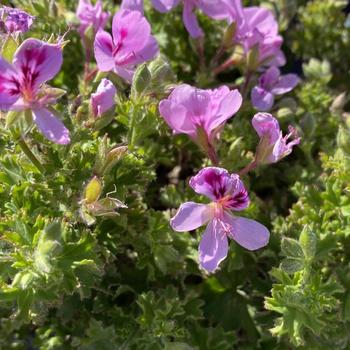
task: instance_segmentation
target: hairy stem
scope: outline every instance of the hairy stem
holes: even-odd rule
[[[38,159],[30,149],[24,140],[24,139],[21,138],[17,140],[18,144],[21,148],[23,152],[30,160],[37,169],[43,174],[45,171],[45,169]]]
[[[241,177],[245,175],[256,168],[258,166],[258,162],[255,160],[254,160],[245,167],[238,172],[238,175]]]

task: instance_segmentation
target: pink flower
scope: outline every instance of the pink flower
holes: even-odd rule
[[[171,220],[171,225],[174,230],[180,232],[190,231],[196,229],[201,226],[207,225],[206,229],[199,245],[199,256],[200,266],[210,272],[215,271],[221,262],[226,258],[228,251],[228,238],[235,240],[238,244],[249,250],[256,250],[267,245],[269,240],[269,232],[266,227],[253,220],[232,215],[231,211],[240,211],[246,209],[249,204],[249,196],[242,182],[237,174],[229,174],[225,169],[213,167],[203,168],[196,176],[191,178],[190,185],[196,193],[207,196],[212,202],[209,204],[201,204],[193,202],[188,202],[181,205],[177,213]]]
[[[261,75],[258,86],[254,87],[251,94],[252,103],[255,108],[261,111],[267,111],[271,109],[274,103],[274,96],[287,93],[294,89],[297,84],[298,84],[299,80],[298,76],[294,74],[280,75],[280,70],[276,67],[270,67],[265,73]]]
[[[167,99],[162,100],[159,105],[160,114],[176,135],[182,133],[186,134],[198,144],[207,152],[214,147],[215,140],[219,132],[221,131],[227,120],[231,118],[239,109],[242,103],[242,97],[238,90],[231,90],[225,86],[212,90],[203,90],[184,84],[175,88]]]
[[[50,140],[59,144],[67,144],[70,142],[69,133],[62,122],[56,117],[53,108],[46,108],[50,104],[54,103],[56,99],[54,95],[50,95],[50,90],[43,84],[47,81],[52,79],[59,71],[63,60],[62,49],[60,44],[49,44],[36,39],[26,39],[16,51],[14,57],[12,65],[0,56],[0,110],[8,111],[9,110],[31,110],[32,112],[34,121],[43,134]]]
[[[23,33],[28,31],[32,24],[35,17],[34,17],[23,11],[19,9],[3,6],[0,10],[0,22],[3,22],[3,25],[7,33]]]
[[[115,87],[111,81],[107,79],[102,79],[95,93],[91,94],[91,101],[90,99],[92,113],[95,118],[99,118],[103,116],[103,114],[111,109],[115,106],[115,96],[117,91]]]
[[[289,134],[283,137],[282,132],[280,129],[278,121],[270,114],[266,113],[258,113],[253,117],[252,124],[260,138],[260,142],[257,148],[256,155],[256,161],[261,164],[266,164],[275,163],[291,153],[294,146],[299,144],[301,140],[296,131],[292,126],[289,126]],[[294,141],[287,142],[292,137]]]
[[[228,6],[229,11],[232,22],[236,22],[237,26],[234,38],[234,44],[242,46],[246,55],[252,50],[256,50],[256,68],[261,65],[270,66],[281,66],[285,64],[285,58],[283,53],[281,50],[283,39],[278,32],[278,24],[272,12],[264,8],[254,7],[249,7],[243,8],[239,0],[231,0],[231,6]],[[226,0],[227,4],[230,0]]]
[[[103,29],[109,17],[109,12],[103,12],[102,5],[102,1],[98,0],[94,6],[91,4],[90,0],[79,0],[79,2],[76,13],[77,16],[80,21],[79,31],[82,38],[84,38],[86,29],[91,25],[95,34],[99,29]]]
[[[129,82],[131,82],[133,74],[137,65],[146,61],[153,59],[158,53],[158,45],[155,39],[151,34],[151,28],[148,22],[139,11],[121,10],[114,15],[112,26],[113,40],[111,35],[105,31],[101,30],[96,35],[94,46],[95,56],[99,70],[104,72],[113,71]]]
[[[208,16],[214,19],[220,20],[228,18],[228,13],[226,7],[223,0],[183,0],[183,21],[185,26],[191,37],[198,38],[203,36],[203,32],[199,25],[198,21],[196,17],[195,12],[196,8],[197,8],[204,12]],[[180,3],[180,0],[152,0],[153,5],[158,11],[163,13],[171,11],[174,8]]]

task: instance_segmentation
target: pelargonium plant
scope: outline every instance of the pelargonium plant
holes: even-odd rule
[[[221,349],[348,349],[350,264],[349,245],[350,204],[349,187],[350,124],[347,95],[349,63],[344,48],[350,43],[343,1],[328,0],[298,1],[184,0],[124,0],[36,1],[8,0],[0,8],[0,272],[0,349]]]

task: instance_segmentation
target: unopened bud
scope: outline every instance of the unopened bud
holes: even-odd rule
[[[103,189],[101,181],[95,176],[94,178],[90,180],[85,189],[84,200],[86,204],[90,204],[96,202],[99,198],[102,192],[102,188]]]
[[[338,147],[342,149],[345,153],[350,154],[350,134],[348,130],[341,126],[339,129],[337,137],[337,141]]]
[[[335,98],[330,108],[330,111],[335,114],[341,114],[347,101],[347,96],[346,92],[343,92]]]
[[[114,148],[108,152],[105,161],[103,172],[104,175],[108,174],[109,172],[116,164],[118,162],[125,156],[128,151],[128,147],[126,146],[121,146]]]
[[[150,84],[152,79],[151,74],[146,64],[141,64],[137,69],[134,75],[132,85],[132,91],[135,96],[141,95],[146,91]]]
[[[226,29],[223,39],[223,47],[226,49],[228,49],[232,47],[233,45],[233,41],[235,34],[237,26],[237,24],[236,22],[232,22]]]
[[[258,45],[254,45],[253,48],[249,50],[247,56],[247,60],[246,65],[247,63],[247,69],[252,72],[255,72],[256,70],[259,66],[260,61],[259,56],[259,47]]]
[[[152,80],[152,84],[156,88],[168,81],[173,81],[174,79],[174,75],[170,65],[168,61],[163,57],[159,55],[156,59],[149,63],[149,64],[148,68],[151,75]]]
[[[306,113],[300,122],[300,127],[303,131],[304,132],[302,133],[308,137],[314,136],[313,135],[316,129],[316,123],[314,115],[311,113]]]

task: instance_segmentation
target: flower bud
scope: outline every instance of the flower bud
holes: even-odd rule
[[[347,101],[347,96],[346,92],[343,92],[334,99],[330,108],[330,111],[335,114],[341,114]]]
[[[223,41],[223,47],[226,49],[228,49],[232,47],[233,45],[233,38],[234,38],[237,26],[237,24],[236,22],[232,22],[226,29],[224,34]]]
[[[95,176],[94,178],[90,180],[85,189],[84,198],[84,200],[86,204],[90,204],[96,202],[99,198],[102,192],[102,188],[103,189],[101,181]]]
[[[108,111],[114,107],[115,103],[115,96],[117,91],[115,87],[110,80],[104,78],[101,81],[95,93],[91,95],[90,105],[92,114],[95,119],[100,118]]]
[[[246,63],[248,71],[255,72],[256,70],[259,66],[260,61],[259,56],[259,47],[258,45],[254,45],[249,51],[247,55],[247,61]]]
[[[342,149],[345,153],[350,154],[350,134],[348,130],[341,126],[339,129],[337,137],[337,143],[338,147]]]
[[[306,113],[302,119],[300,123],[300,127],[303,132],[303,134],[309,137],[312,137],[316,129],[316,123],[314,115],[311,113]]]
[[[137,69],[134,75],[132,85],[132,92],[135,97],[139,95],[141,95],[146,91],[150,84],[152,79],[151,74],[146,64],[141,64]]]
[[[155,88],[159,88],[162,84],[168,81],[172,81],[174,79],[174,75],[170,65],[168,61],[163,57],[159,55],[156,59],[149,63],[149,64],[148,68],[151,75],[152,80],[152,84]]]

